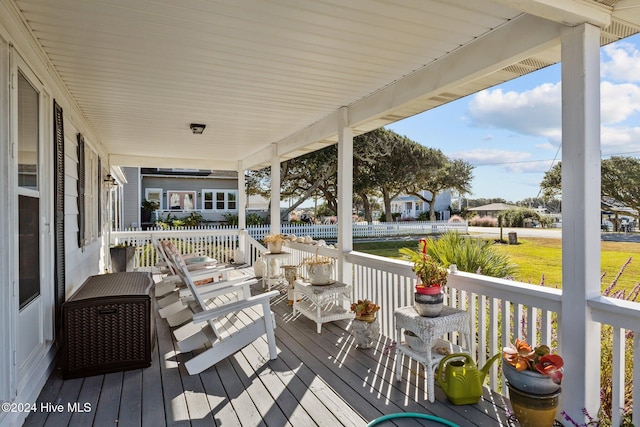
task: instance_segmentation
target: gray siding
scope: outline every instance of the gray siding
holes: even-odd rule
[[[122,227],[140,227],[140,206],[144,193],[140,191],[139,168],[133,167],[126,167],[122,169],[127,179],[127,184],[123,186],[122,193],[122,210],[123,214],[122,223]]]

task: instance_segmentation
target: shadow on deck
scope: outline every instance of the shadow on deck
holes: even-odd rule
[[[156,316],[157,344],[154,349],[152,366],[148,368],[63,381],[60,368],[54,371],[39,396],[37,407],[43,404],[62,405],[63,410],[58,412],[39,411],[30,414],[24,426],[77,426],[100,425],[137,426],[193,425],[212,426],[362,426],[382,415],[400,412],[415,412],[435,415],[463,426],[511,426],[516,425],[508,416],[506,399],[485,389],[484,397],[476,405],[454,406],[449,402],[441,389],[436,386],[436,402],[428,403],[424,387],[424,373],[419,365],[405,357],[402,382],[396,382],[393,370],[395,355],[392,339],[381,337],[374,348],[363,350],[354,347],[348,320],[323,325],[321,334],[317,334],[315,323],[299,315],[294,318],[285,293],[271,302],[277,325],[278,360],[265,360],[268,353],[266,340],[261,339],[199,375],[189,376],[181,363],[191,356],[177,353],[167,321]],[[395,425],[436,425],[407,419],[398,421]],[[69,404],[87,412],[70,411]],[[253,292],[262,292],[257,285]]]

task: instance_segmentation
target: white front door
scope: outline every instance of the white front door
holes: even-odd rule
[[[17,57],[13,77],[13,88],[14,92],[12,110],[15,111],[13,124],[15,171],[17,178],[16,204],[18,211],[16,229],[18,233],[18,240],[17,279],[15,362],[17,373],[17,393],[23,388],[37,371],[47,349],[47,342],[52,339],[51,299],[52,291],[52,283],[50,263],[51,249],[49,195],[51,191],[47,183],[52,181],[48,176],[50,170],[48,156],[50,148],[45,147],[45,134],[50,134],[47,120],[48,116],[48,97],[44,94],[42,85],[21,58]]]

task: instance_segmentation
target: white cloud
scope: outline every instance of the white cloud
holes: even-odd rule
[[[547,83],[533,89],[519,93],[514,91],[505,92],[500,89],[484,90],[475,95],[469,103],[469,114],[475,125],[482,127],[493,127],[507,129],[521,134],[547,137],[552,139],[557,137],[561,122],[561,88],[560,83],[553,84]]]
[[[602,76],[618,81],[633,82],[640,82],[640,52],[635,45],[627,42],[618,42],[606,46],[602,48],[602,54],[601,72]]]
[[[520,134],[547,138],[551,146],[558,146],[561,141],[561,83],[553,84],[547,83],[530,90],[519,92],[511,91],[505,92],[500,89],[490,89],[479,92],[469,103],[469,114],[475,126],[506,129]],[[618,84],[606,81],[601,83],[601,120],[603,125],[621,123],[640,112],[640,86],[632,83],[624,83]]]
[[[614,154],[620,154],[636,152],[640,152],[640,127],[607,127],[603,126],[601,132],[601,142],[603,155]]]
[[[553,150],[557,150],[557,146],[547,142],[548,143],[536,144],[535,146],[536,148],[544,150],[549,150],[547,151]]]
[[[459,158],[468,162],[477,167],[488,166],[496,166],[501,168],[504,172],[511,173],[535,173],[546,172],[551,165],[552,160],[531,160],[531,153],[529,152],[479,148],[467,151],[447,154],[452,158]]]
[[[604,124],[610,124],[623,122],[633,114],[640,111],[640,86],[631,83],[621,84],[616,84],[608,82],[601,82],[601,122]]]

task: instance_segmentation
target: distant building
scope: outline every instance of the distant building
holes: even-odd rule
[[[423,212],[429,212],[429,203],[423,201],[416,196],[403,194],[391,200],[391,213],[400,213],[400,219],[411,219],[416,218]],[[450,207],[452,199],[451,192],[448,190],[437,194],[435,204],[435,211],[438,215],[440,219],[447,220],[450,218]],[[429,200],[431,198],[431,194],[428,190],[423,190],[419,193]]]
[[[500,213],[510,210],[516,209],[520,209],[519,206],[502,203],[493,203],[490,204],[473,208],[469,208],[468,211],[475,212],[477,213],[479,217],[486,217],[497,218]]]
[[[237,172],[233,171],[195,170],[164,168],[137,168],[127,167],[123,169],[128,181],[123,187],[122,196],[122,218],[121,225],[126,228],[130,227],[134,228],[150,224],[156,217],[169,214],[179,217],[186,217],[192,212],[199,212],[205,221],[212,222],[221,222],[225,220],[224,214],[238,214],[238,185]],[[152,218],[143,218],[141,207],[144,200],[157,203],[159,207]]]

